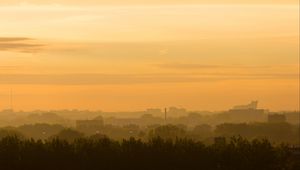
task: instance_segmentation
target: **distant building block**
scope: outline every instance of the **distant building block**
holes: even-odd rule
[[[286,122],[286,116],[282,114],[269,114],[268,117],[268,123],[282,123]]]
[[[77,120],[76,123],[76,128],[79,129],[95,129],[102,128],[104,124],[103,121],[104,120]]]
[[[257,109],[258,101],[252,101],[250,104],[246,105],[242,105],[234,106],[232,110],[246,110],[251,109],[256,110]]]

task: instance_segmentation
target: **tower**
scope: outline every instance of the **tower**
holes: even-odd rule
[[[10,110],[13,110],[13,98],[12,89],[10,89]]]
[[[167,108],[165,108],[165,125],[167,122]]]

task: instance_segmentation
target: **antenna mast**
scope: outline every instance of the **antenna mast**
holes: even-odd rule
[[[13,101],[12,94],[13,96],[12,92],[12,89],[10,89],[10,109],[13,110]]]
[[[165,108],[165,125],[167,122],[167,108]]]

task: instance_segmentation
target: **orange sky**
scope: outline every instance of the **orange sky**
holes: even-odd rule
[[[204,1],[171,1],[141,1],[109,1],[95,1],[91,0],[63,1],[20,1],[0,1],[0,109],[9,108],[9,90],[13,90],[13,105],[15,109],[31,110],[36,109],[98,109],[110,111],[125,110],[139,110],[147,108],[175,106],[184,107],[193,110],[225,110],[233,105],[246,103],[251,100],[259,100],[262,107],[274,110],[299,110],[299,7],[296,1],[238,1]]]

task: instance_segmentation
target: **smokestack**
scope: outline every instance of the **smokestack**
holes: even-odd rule
[[[12,92],[12,89],[10,89],[10,109],[13,110],[13,101],[12,94],[13,96]]]
[[[165,125],[167,122],[167,108],[165,108]]]

